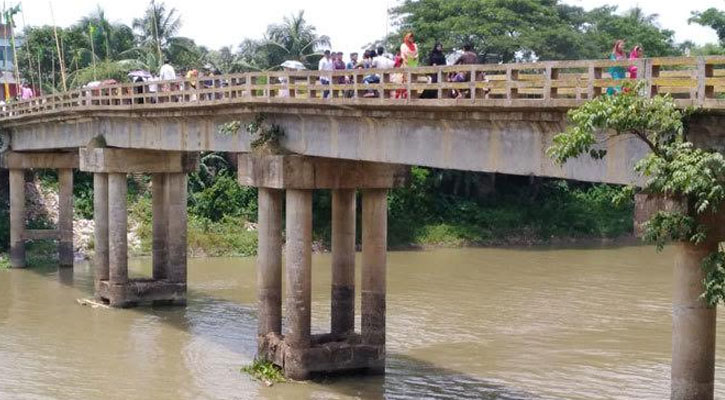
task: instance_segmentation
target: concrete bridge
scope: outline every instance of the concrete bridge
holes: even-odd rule
[[[644,145],[626,137],[600,143],[608,153],[606,160],[577,159],[560,168],[545,155],[554,135],[566,127],[566,111],[622,83],[608,77],[607,68],[632,64],[627,61],[566,61],[385,70],[317,71],[250,73],[151,83],[125,84],[60,93],[11,104],[0,110],[3,146],[2,167],[10,169],[11,262],[14,267],[25,267],[24,240],[42,237],[58,238],[62,266],[72,265],[72,168],[94,173],[94,192],[96,297],[118,308],[144,302],[185,303],[186,286],[186,174],[197,167],[199,151],[239,152],[239,183],[259,188],[259,251],[257,272],[259,303],[259,354],[283,367],[289,377],[304,379],[316,372],[348,370],[384,371],[385,353],[385,295],[387,210],[386,191],[405,182],[406,165],[551,177],[621,184],[639,183],[632,166],[648,152]],[[715,316],[698,298],[702,279],[699,263],[702,253],[682,247],[676,269],[677,288],[674,306],[673,399],[712,398]],[[702,146],[724,148],[720,126],[725,108],[725,57],[644,59],[635,61],[648,95],[670,93],[681,106],[697,106],[704,112],[691,123],[691,140]],[[332,190],[332,328],[330,334],[314,336],[310,332],[312,194],[314,190]],[[152,175],[153,207],[153,276],[147,279],[128,279],[126,234],[127,228],[126,177],[130,172]],[[58,231],[33,231],[25,229],[23,170],[37,168],[59,169],[61,214]],[[260,155],[251,151],[251,137],[243,126],[261,113],[285,132],[280,144],[288,155]],[[358,334],[354,329],[355,213],[356,189],[362,192],[362,323]],[[286,293],[282,294],[282,225],[284,220]],[[448,73],[466,72],[468,82],[447,82]],[[373,73],[382,77],[379,84],[365,85],[362,78]],[[281,306],[283,296],[288,304],[284,333]],[[231,121],[242,126],[238,133],[224,131]],[[320,85],[320,76],[331,79],[332,85]],[[395,83],[402,74],[405,83]]]

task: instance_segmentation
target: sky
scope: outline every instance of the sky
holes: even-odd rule
[[[399,0],[366,0],[362,3],[358,1],[342,0],[331,2],[327,0],[271,0],[267,1],[221,0],[157,0],[177,9],[183,19],[180,35],[192,38],[199,44],[215,49],[224,46],[236,47],[244,38],[260,38],[268,24],[281,22],[283,18],[302,9],[308,22],[317,27],[319,33],[331,36],[333,49],[346,52],[361,50],[364,46],[381,38],[391,29],[386,11],[397,4]],[[725,10],[725,0],[563,0],[567,3],[589,9],[607,4],[616,5],[623,11],[634,6],[639,6],[648,14],[659,14],[659,26],[676,31],[675,39],[678,43],[687,40],[700,44],[718,41],[713,29],[687,24],[691,11],[715,7]],[[150,0],[21,0],[27,25],[52,25],[51,7],[58,26],[69,26],[101,5],[111,22],[122,22],[130,25],[133,18],[141,16]],[[6,0],[6,4],[16,4],[19,0]],[[22,26],[22,18],[16,18],[17,22]]]

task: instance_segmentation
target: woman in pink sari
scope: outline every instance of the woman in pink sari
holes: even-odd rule
[[[635,60],[643,57],[643,51],[641,46],[635,46],[632,50],[629,55],[629,60]],[[630,80],[631,79],[637,79],[637,77],[638,69],[636,65],[633,65],[629,67]]]

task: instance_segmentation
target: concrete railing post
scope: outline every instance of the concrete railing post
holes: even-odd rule
[[[23,169],[9,169],[9,176],[10,216],[10,263],[13,268],[23,268],[26,266],[25,253],[25,244],[24,240],[26,227],[25,220],[25,181]]]
[[[701,261],[712,252],[717,251],[717,242],[713,241],[707,244],[697,246],[690,243],[677,243],[674,273],[673,315],[671,386],[671,400],[710,400],[714,398],[715,344],[716,332],[716,308],[707,306],[700,296],[704,290],[703,281],[705,275]]]
[[[128,280],[127,239],[127,178],[125,173],[110,173],[108,176],[108,195],[109,221],[108,225],[109,235],[109,281],[111,294],[109,296],[109,301],[111,306],[122,306],[124,295],[124,288]]]
[[[59,213],[58,226],[60,237],[58,250],[59,252],[59,265],[62,267],[72,267],[74,259],[73,236],[73,169],[58,169],[59,189]]]
[[[386,283],[387,241],[387,189],[365,189],[362,195],[362,252],[361,325],[361,330],[363,343],[374,345],[384,345],[385,341],[386,319]]]
[[[166,279],[168,276],[168,240],[169,234],[168,225],[169,221],[168,208],[168,204],[169,200],[167,190],[167,183],[166,174],[162,173],[156,173],[152,175],[152,241],[152,275],[154,279]]]
[[[258,320],[258,335],[264,335],[271,333],[281,334],[282,262],[282,209],[283,191],[275,189],[258,188],[258,245],[257,268],[258,306],[259,313]]]
[[[185,173],[169,173],[166,177],[166,181],[168,189],[168,243],[168,261],[167,278],[170,282],[179,283],[187,283],[187,177]]]
[[[94,258],[95,274],[95,281],[96,293],[99,293],[100,281],[109,279],[109,217],[108,178],[108,174],[102,173],[94,173],[94,223],[95,227],[94,236],[94,244],[95,254]]]
[[[286,193],[286,240],[285,265],[287,281],[286,292],[287,333],[284,340],[291,348],[308,348],[311,340],[311,246],[312,224],[312,190],[289,189]]]
[[[345,334],[354,332],[355,294],[355,258],[356,212],[355,190],[351,189],[334,189],[332,193],[332,279],[331,302],[331,334]]]

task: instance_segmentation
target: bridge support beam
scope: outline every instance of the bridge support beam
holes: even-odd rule
[[[59,265],[62,267],[72,267],[74,260],[73,235],[73,170],[68,168],[58,169],[59,191],[59,216],[58,220],[59,240]]]
[[[108,174],[102,173],[95,173],[94,176],[94,235],[94,261],[95,277],[94,282],[95,292],[97,296],[100,292],[100,281],[109,281],[109,215],[108,182]],[[100,300],[100,296],[96,299]]]
[[[58,239],[59,266],[64,267],[72,267],[74,258],[73,247],[73,169],[78,167],[79,162],[77,154],[71,153],[43,153],[39,152],[29,153],[15,152],[12,151],[0,154],[0,167],[9,169],[10,203],[10,263],[13,268],[22,268],[26,266],[25,241],[36,239]],[[29,169],[52,169],[58,171],[59,189],[59,208],[58,229],[50,230],[39,230],[27,231],[26,226],[25,203],[25,171]]]
[[[282,204],[284,192],[276,189],[258,188],[258,246],[257,269],[258,313],[258,335],[264,335],[270,333],[281,335],[282,331],[282,311],[281,307],[282,291],[282,232],[281,228],[282,222]]]
[[[356,192],[352,189],[334,189],[332,193],[332,280],[331,303],[331,334],[346,334],[354,332],[355,300],[355,250],[356,228]]]
[[[258,356],[280,366],[288,378],[299,380],[308,379],[314,374],[324,372],[361,371],[367,373],[383,373],[385,360],[385,292],[387,209],[387,189],[404,183],[408,169],[399,166],[298,156],[260,156],[244,154],[239,156],[240,184],[259,187],[259,247],[257,264],[259,303]],[[312,193],[320,189],[332,190],[332,241],[331,333],[311,335],[311,281]],[[363,241],[362,334],[355,332],[355,277],[356,189],[363,189]],[[285,267],[287,282],[285,327],[281,330],[281,262],[280,249],[282,192],[286,190],[286,238]]]
[[[707,237],[703,243],[696,245],[690,242],[675,243],[675,258],[673,279],[672,338],[671,394],[671,400],[712,400],[714,396],[715,353],[716,337],[716,307],[709,307],[701,296],[705,289],[703,284],[706,274],[703,268],[703,260],[711,254],[717,251],[721,241],[725,238],[725,211],[721,210],[717,213],[708,213],[698,221],[706,227]],[[688,210],[687,204],[668,197],[639,194],[635,198],[635,233],[640,237],[644,232],[644,223],[652,217],[657,211],[684,212]]]
[[[82,170],[94,173],[94,211],[96,223],[96,297],[114,307],[128,307],[144,302],[181,305],[186,303],[187,269],[187,174],[196,168],[198,158],[194,155],[172,152],[154,152],[126,149],[91,148],[80,150],[80,166]],[[153,274],[151,278],[128,279],[127,234],[127,177],[128,173],[148,173],[152,175],[153,229]]]
[[[710,400],[714,398],[715,348],[716,326],[716,308],[708,306],[700,297],[704,290],[703,283],[705,273],[702,267],[702,260],[719,247],[717,241],[711,241],[706,244],[696,245],[689,243],[681,243],[677,244],[674,272],[672,355],[671,384],[671,400]]]
[[[9,173],[10,219],[10,263],[13,268],[24,268],[26,265],[25,248],[25,232],[26,228],[25,213],[25,178],[23,169],[10,169]]]

